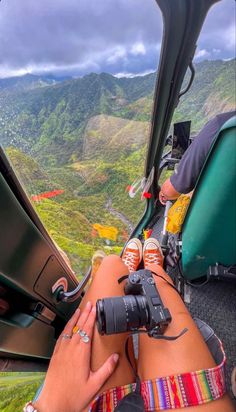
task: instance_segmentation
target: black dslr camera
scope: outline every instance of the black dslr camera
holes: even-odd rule
[[[150,270],[141,270],[132,273],[128,276],[128,280],[124,288],[125,296],[107,298],[98,300],[96,304],[97,314],[97,324],[98,330],[101,335],[107,334],[107,335],[120,333],[130,331],[137,331],[141,328],[146,328],[149,336],[154,338],[158,335],[163,334],[166,328],[171,321],[171,316],[169,310],[164,307],[154,281],[152,274]]]

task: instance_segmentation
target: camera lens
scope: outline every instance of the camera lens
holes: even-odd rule
[[[105,298],[105,299],[98,300],[96,305],[97,309],[97,324],[98,330],[100,334],[113,334],[125,332],[137,329],[141,327],[149,324],[149,313],[148,308],[147,301],[145,297],[141,295],[127,295],[122,297]]]

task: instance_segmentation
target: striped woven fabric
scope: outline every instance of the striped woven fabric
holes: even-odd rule
[[[169,409],[174,409],[203,404],[222,397],[226,390],[224,369],[226,360],[225,354],[221,343],[223,359],[221,363],[216,367],[204,370],[165,377],[145,381],[141,382],[141,394],[144,400],[145,406],[145,411],[149,412],[158,411]],[[114,388],[113,388],[99,395],[92,403],[88,412],[112,412],[122,398],[129,393],[134,392],[136,383]]]

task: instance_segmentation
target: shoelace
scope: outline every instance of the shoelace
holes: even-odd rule
[[[123,261],[130,270],[135,270],[137,266],[137,256],[136,252],[128,251],[126,256],[122,258]]]
[[[145,257],[145,264],[147,265],[151,264],[155,264],[160,265],[161,263],[161,255],[155,252],[152,253],[148,252],[148,253]]]

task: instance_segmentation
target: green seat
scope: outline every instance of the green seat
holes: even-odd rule
[[[236,263],[236,117],[233,117],[225,123],[219,132],[212,146],[209,154],[198,180],[190,206],[184,223],[182,237],[182,264],[184,277],[189,280],[193,280],[206,275],[209,266],[219,263],[226,266],[232,265]]]

